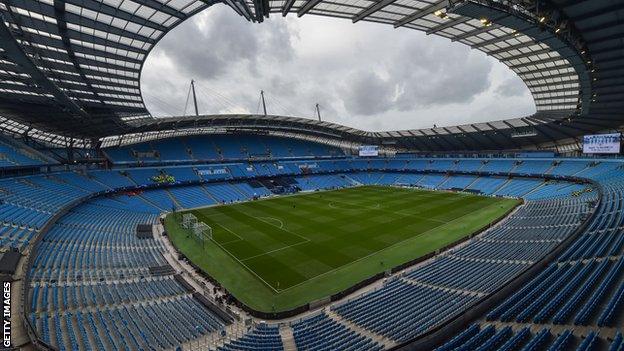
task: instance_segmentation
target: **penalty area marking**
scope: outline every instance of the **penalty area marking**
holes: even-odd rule
[[[310,239],[292,231],[287,229],[284,227],[284,223],[280,220],[276,218],[272,217],[252,217],[257,219],[259,219],[258,220],[273,226],[285,232],[289,233],[298,237],[304,240],[302,243],[305,242],[310,242],[311,240]],[[269,222],[262,218],[270,218],[278,221],[282,224],[279,227]]]
[[[226,242],[222,243],[219,243],[219,246],[229,244],[234,242],[243,241],[244,241],[244,239],[238,235],[238,234],[221,224],[217,222],[214,222],[216,225],[220,227],[229,232],[238,238],[239,239],[230,240]],[[216,242],[218,241],[214,240],[212,241]]]
[[[299,245],[308,243],[310,241],[303,241],[305,242],[301,242],[290,245],[276,249],[259,254],[250,257],[244,258],[246,259],[241,259],[242,262],[266,255],[283,250]]]
[[[284,227],[284,222],[281,220],[277,218],[273,217],[254,217],[266,223],[274,225],[268,222],[272,221],[280,223],[278,228],[283,229]]]
[[[279,290],[275,289],[274,287],[267,282],[259,275],[252,269],[245,264],[245,263],[216,241],[217,240],[212,239],[213,242],[234,259],[253,275],[256,277],[267,286],[276,293],[280,294],[278,293],[282,290]]]

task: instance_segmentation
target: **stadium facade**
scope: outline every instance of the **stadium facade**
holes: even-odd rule
[[[621,350],[624,307],[623,163],[619,158],[579,155],[583,135],[621,130],[624,115],[624,2],[617,0],[427,0],[334,1],[322,0],[225,0],[7,0],[0,3],[0,126],[4,132],[0,138],[0,267],[5,283],[5,341],[17,348],[59,349],[379,350],[384,349],[532,349]],[[140,87],[141,69],[151,50],[173,27],[210,6],[226,6],[255,24],[270,16],[319,15],[411,28],[460,42],[494,57],[516,72],[532,93],[537,113],[521,118],[440,128],[373,132],[304,118],[264,115],[216,115],[155,118],[145,108]],[[161,213],[278,195],[287,188],[297,192],[353,187],[362,185],[414,187],[523,199],[525,203],[493,227],[434,256],[380,273],[368,281],[289,311],[256,311],[179,256],[158,224]],[[359,146],[377,145],[382,154],[366,158],[356,156]]]

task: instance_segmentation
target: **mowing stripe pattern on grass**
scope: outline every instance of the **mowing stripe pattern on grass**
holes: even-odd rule
[[[482,226],[496,219],[510,208],[509,200],[462,194],[387,187],[366,186],[338,190],[303,194],[193,210],[197,218],[213,228],[213,242],[206,245],[207,254],[215,250],[223,251],[233,260],[211,260],[199,265],[210,273],[217,273],[218,268],[234,264],[241,266],[274,295],[270,302],[260,305],[273,307],[293,304],[276,302],[275,296],[287,296],[308,287],[316,293],[300,299],[302,303],[334,293],[332,286],[343,286],[349,281],[358,282],[372,275],[433,251],[475,231],[475,221]],[[199,245],[186,244],[181,250],[192,259],[193,254],[201,256]],[[404,246],[414,248],[412,255],[394,258],[391,252]],[[193,241],[189,234],[177,233],[178,247],[183,240]],[[228,277],[239,286],[246,286],[242,277]],[[225,282],[226,288],[239,298],[239,293]],[[323,282],[330,287],[324,294],[321,288]],[[356,268],[363,263],[366,269]],[[469,218],[470,225],[462,225]],[[259,286],[249,283],[248,288]],[[254,295],[263,295],[257,291]]]

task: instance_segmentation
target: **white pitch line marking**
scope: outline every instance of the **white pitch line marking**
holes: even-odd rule
[[[216,241],[213,239],[212,241],[216,244],[224,251],[233,258],[237,261],[246,269],[272,290],[276,293],[280,292],[267,282],[259,275],[242,261],[228,250]]]
[[[232,234],[239,238],[238,242],[239,241],[244,241],[244,239],[238,235],[238,234],[221,224],[215,221],[215,224],[219,226]]]
[[[341,203],[349,206],[358,207],[366,209],[370,209],[377,210],[389,213],[401,215],[420,219],[430,221],[441,223],[447,223],[446,221],[420,216],[416,214],[412,213],[408,213],[400,211],[394,211],[382,209],[380,203],[377,203],[371,206],[362,205],[339,201],[334,200],[328,204],[330,208],[339,209],[343,210],[348,208],[335,207],[335,203]]]
[[[480,209],[477,209],[443,224],[439,225],[416,235],[395,243],[380,250],[372,252],[365,256],[359,258],[353,261],[349,262],[344,265],[322,273],[285,289],[281,289],[280,293],[293,289],[303,284],[313,280],[318,279],[324,276],[335,272],[343,269],[365,259],[391,249],[395,247],[403,244],[420,236],[425,235],[448,224],[454,223],[454,222],[470,215],[474,214],[474,212],[492,207],[495,205],[500,205],[499,201],[491,204]],[[505,220],[509,216],[499,219],[499,223]]]
[[[284,228],[284,222],[281,220],[277,218],[273,217],[254,217],[262,221],[267,223],[268,224],[272,224],[265,220],[279,222],[279,228],[282,229]]]
[[[245,261],[259,257],[266,255],[283,250],[299,245],[304,244],[310,242],[308,241],[304,242],[301,242],[290,245],[276,249],[269,251],[256,255],[243,259],[240,261]]]
[[[311,240],[310,239],[301,235],[291,231],[283,227],[283,223],[284,222],[280,221],[282,223],[282,227],[279,227],[274,224],[261,219],[265,217],[252,217],[257,219],[259,219],[258,220],[268,224],[277,228],[281,230],[296,236],[304,240],[304,242],[308,242]]]

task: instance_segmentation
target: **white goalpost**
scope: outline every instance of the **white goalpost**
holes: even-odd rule
[[[198,221],[197,217],[190,213],[188,214],[184,214],[182,220],[182,226],[186,229],[190,230],[196,239],[200,240],[203,243],[208,240],[212,240],[212,229],[210,226],[203,222]]]
[[[189,214],[184,214],[182,220],[182,226],[186,229],[191,229],[197,222],[197,218],[193,214],[187,213]]]
[[[196,222],[192,228],[193,234],[199,239],[203,241],[212,239],[212,228],[208,225],[203,222]]]

